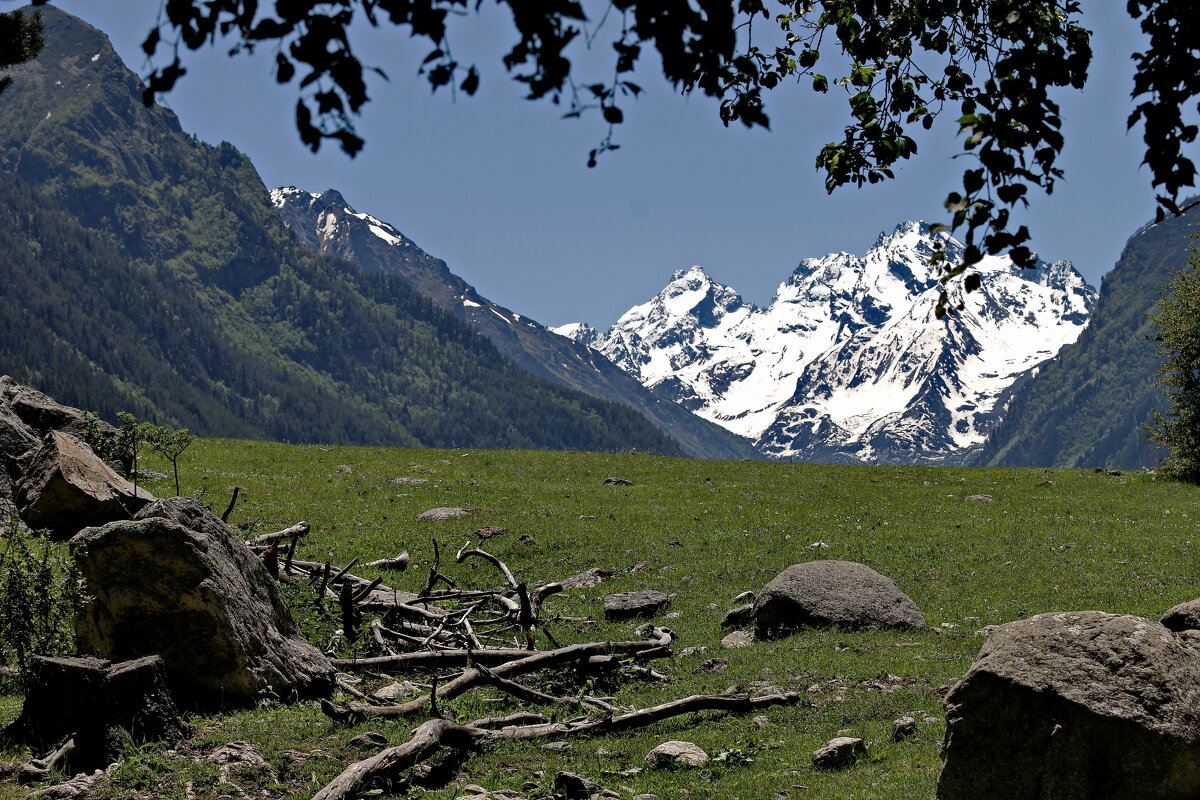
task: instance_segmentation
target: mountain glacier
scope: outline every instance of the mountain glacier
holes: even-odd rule
[[[976,267],[982,287],[968,294],[957,280],[943,287],[928,259],[941,238],[950,264],[962,260],[962,244],[917,222],[906,222],[879,238],[863,257],[842,252],[803,261],[764,309],[742,299],[734,289],[713,281],[701,267],[678,271],[655,298],[628,311],[606,332],[576,322],[553,330],[596,349],[648,387],[701,416],[752,440],[763,455],[785,459],[879,463],[964,463],[981,445],[1003,414],[1014,386],[1084,330],[1098,294],[1068,262],[1042,263],[1034,270],[1019,269],[1008,258],[988,257]],[[944,287],[956,312],[937,320],[934,310]]]

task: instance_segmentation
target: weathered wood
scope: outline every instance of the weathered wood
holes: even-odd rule
[[[609,715],[560,723],[541,722],[525,725],[509,725],[494,729],[473,723],[464,726],[442,719],[433,719],[418,726],[409,741],[396,747],[388,748],[369,758],[351,765],[315,795],[312,800],[346,800],[368,789],[374,780],[399,776],[404,770],[417,764],[444,748],[466,748],[480,740],[518,740],[632,730],[672,717],[699,711],[716,710],[745,715],[774,705],[799,703],[807,698],[797,693],[786,693],[753,698],[743,695],[697,695],[616,716]],[[496,723],[492,718],[478,722]]]
[[[654,628],[654,639],[638,642],[597,642],[573,645],[555,650],[529,654],[525,657],[498,665],[490,674],[503,678],[514,677],[547,668],[582,660],[594,655],[606,655],[618,652],[631,653],[668,647],[673,637],[666,628]],[[338,720],[362,716],[392,718],[408,716],[444,700],[452,699],[487,681],[484,672],[472,666],[437,689],[407,702],[390,706],[374,707],[351,702],[339,709],[336,704],[322,705],[323,709],[337,711],[330,715]]]
[[[301,521],[280,531],[264,534],[247,541],[246,544],[253,549],[265,548],[274,543],[281,543],[285,540],[304,537],[310,532],[310,524],[306,521]]]
[[[221,516],[221,522],[228,522],[228,519],[234,508],[242,487],[234,486],[231,498],[225,510]]]
[[[492,564],[501,572],[511,589],[517,590],[518,582],[506,564],[496,556],[485,551],[480,548],[468,549],[470,543],[469,539],[456,555],[456,563],[462,563],[468,558],[474,556],[485,560]]]

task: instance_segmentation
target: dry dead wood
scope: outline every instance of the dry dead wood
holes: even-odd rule
[[[315,795],[312,800],[345,800],[367,789],[373,780],[393,778],[444,748],[466,749],[481,740],[526,739],[580,735],[586,733],[617,732],[640,728],[668,718],[699,711],[714,710],[743,714],[755,712],[774,705],[799,703],[807,699],[797,693],[787,693],[753,698],[743,695],[697,695],[616,716],[611,715],[559,723],[541,722],[524,725],[509,725],[495,729],[476,724],[461,725],[444,719],[433,719],[417,727],[408,742],[382,751],[374,756],[351,765]],[[494,719],[478,721],[494,723]]]
[[[366,563],[366,566],[381,569],[388,569],[400,572],[406,571],[410,558],[408,551],[403,551],[395,557],[382,559]]]
[[[276,532],[264,534],[247,541],[246,544],[253,549],[265,548],[274,543],[295,538],[302,538],[310,532],[310,524],[306,521],[301,521],[291,526]]]
[[[573,645],[555,650],[532,653],[524,652],[525,657],[503,663],[487,674],[473,665],[432,692],[403,703],[390,706],[375,707],[353,702],[345,704],[323,703],[322,708],[332,719],[345,720],[361,716],[391,718],[408,716],[423,710],[439,701],[451,699],[477,686],[488,683],[489,676],[510,678],[548,668],[585,660],[591,656],[617,653],[646,655],[655,651],[666,654],[672,639],[669,629],[655,627],[652,639],[638,642],[597,642]],[[379,659],[372,659],[372,667],[380,667]]]

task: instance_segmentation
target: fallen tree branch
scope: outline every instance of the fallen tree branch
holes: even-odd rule
[[[654,628],[654,639],[637,642],[597,642],[573,645],[555,650],[530,654],[525,650],[525,657],[499,664],[490,674],[503,678],[513,677],[559,665],[585,660],[592,655],[609,655],[617,652],[642,654],[657,650],[666,652],[672,640],[671,632],[665,628]],[[333,719],[342,721],[358,717],[396,718],[411,715],[442,700],[452,699],[477,686],[488,682],[483,671],[472,666],[437,689],[407,702],[390,706],[375,707],[352,702],[344,705],[331,703],[322,705],[323,710]],[[470,658],[489,651],[469,651]],[[372,666],[378,667],[380,659],[370,659]]]
[[[490,648],[482,650],[448,650],[437,652],[418,652],[389,656],[332,660],[333,667],[342,671],[371,669],[384,671],[419,668],[467,666],[471,663],[482,663],[490,666],[533,657],[528,650],[514,648]],[[575,645],[534,654],[553,659],[567,651],[574,651],[563,660],[579,660],[580,656],[574,655],[578,648],[589,648],[587,655],[600,654],[624,654],[642,656],[649,654],[666,655],[672,639],[667,629],[660,628],[655,630],[665,634],[648,640],[591,643],[584,645]]]
[[[430,757],[442,748],[467,748],[481,740],[518,740],[556,736],[569,736],[587,733],[624,731],[643,727],[668,718],[698,711],[715,710],[744,714],[781,704],[795,704],[807,699],[796,692],[753,698],[743,695],[697,695],[620,715],[558,723],[546,722],[490,729],[474,723],[462,725],[442,719],[430,720],[417,727],[409,741],[351,765],[315,795],[312,800],[346,800],[368,789],[372,781],[392,777]],[[495,720],[478,720],[494,724]]]
[[[302,538],[310,532],[310,524],[306,521],[301,521],[291,526],[276,532],[264,534],[247,541],[246,544],[253,549],[265,548],[274,543],[293,538]]]

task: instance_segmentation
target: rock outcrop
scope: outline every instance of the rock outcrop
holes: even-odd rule
[[[926,627],[923,614],[914,602],[898,588],[895,582],[864,565],[854,562],[825,560],[801,563],[790,566],[764,586],[753,607],[752,616],[760,635],[774,635],[803,628],[836,625],[860,629]]]
[[[71,551],[94,599],[74,619],[79,651],[115,660],[158,654],[163,657],[172,690],[182,705],[203,708],[248,705],[268,693],[284,699],[323,695],[332,687],[333,669],[328,660],[304,639],[276,583],[235,533],[194,499],[174,498],[149,504],[133,521],[119,521],[83,530],[71,540]]]
[[[937,787],[937,800],[1181,800],[1200,796],[1200,654],[1159,623],[1138,617],[1086,611],[1045,614],[999,626],[987,641],[973,665],[946,698],[947,724],[944,748],[945,763]]]
[[[97,456],[88,445],[69,433],[51,430],[33,456],[17,487],[17,500],[23,518],[30,527],[48,529],[56,537],[67,538],[86,526],[93,526],[120,519],[128,519],[154,497],[123,478]]]

